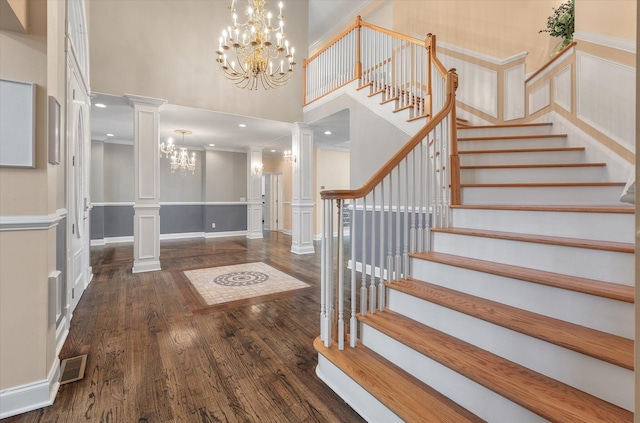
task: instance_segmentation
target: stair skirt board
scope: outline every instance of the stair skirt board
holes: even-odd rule
[[[412,296],[395,290],[389,290],[388,305],[390,309],[421,323],[540,373],[626,409],[632,410],[634,402],[634,380],[632,371],[518,332]]]
[[[540,235],[566,237],[608,241],[635,243],[634,232],[628,229],[634,227],[634,214],[582,212],[519,210],[476,209],[453,208],[453,220],[457,227],[486,230],[521,233],[533,233]]]
[[[432,387],[479,417],[491,423],[540,423],[548,421],[452,370],[423,355],[377,330],[367,325],[362,325],[361,340],[363,344],[372,349],[385,358],[391,361],[420,380]]]
[[[498,262],[516,266],[527,267],[535,266],[540,270],[627,285],[635,285],[634,259],[634,254],[589,249],[558,245],[552,245],[529,242],[434,232],[433,237],[434,252],[464,256],[475,259]]]
[[[501,187],[475,187],[471,186],[461,187],[462,204],[477,205],[498,205],[502,204],[541,205],[621,205],[619,199],[622,194],[623,186],[527,186],[523,185],[514,187],[507,186]]]
[[[517,168],[482,168],[462,169],[460,174],[461,184],[498,184],[506,182],[526,184],[534,181],[537,183],[572,182],[576,183],[585,182],[606,182],[606,172],[605,168],[600,166],[585,167],[548,167]]]
[[[335,365],[328,359],[319,353],[318,356],[318,364],[316,368],[316,375],[326,384],[352,408],[369,423],[401,423],[404,421],[385,406]]]
[[[412,259],[412,266],[414,278],[441,286],[547,316],[630,339],[634,339],[634,304],[520,280],[424,260]]]

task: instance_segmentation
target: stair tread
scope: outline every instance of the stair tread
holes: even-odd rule
[[[528,205],[506,204],[504,205],[451,205],[451,208],[458,209],[474,209],[497,210],[539,211],[544,212],[573,212],[596,213],[635,214],[635,208],[632,206],[601,206],[597,205],[587,206],[559,205]]]
[[[443,264],[520,280],[601,297],[634,304],[634,286],[618,284],[551,272],[482,260],[436,252],[411,253],[411,257]]]
[[[399,98],[398,96],[394,96],[386,99],[380,102],[380,105],[383,105],[390,102],[394,101],[399,100]]]
[[[527,139],[531,140],[536,139],[544,139],[563,138],[567,138],[567,134],[541,134],[539,135],[520,135],[498,136],[474,137],[460,137],[456,140],[461,141],[482,141],[505,140],[518,140]]]
[[[629,422],[633,421],[633,413],[570,386],[488,352],[463,341],[391,311],[357,317],[360,321],[380,331],[445,366],[552,422]]]
[[[460,170],[471,169],[517,169],[540,168],[555,168],[574,167],[578,168],[585,167],[605,167],[607,163],[597,162],[595,163],[562,163],[540,164],[523,164],[501,165],[478,165],[460,166]]]
[[[460,184],[460,188],[478,188],[501,187],[555,187],[591,187],[599,186],[603,187],[608,186],[625,186],[626,182],[560,182],[556,183],[518,183],[484,184]]]
[[[632,340],[600,331],[517,308],[497,302],[422,281],[414,279],[409,279],[386,284],[390,289],[394,289],[419,298],[504,327],[607,362],[630,370],[634,369],[634,344]]]
[[[585,147],[561,147],[559,148],[544,148],[510,149],[499,149],[481,150],[459,151],[458,154],[483,154],[506,153],[524,153],[522,152],[531,153],[556,152],[584,151],[585,151]]]
[[[435,390],[365,346],[359,343],[356,348],[346,347],[343,351],[339,351],[335,341],[330,348],[326,348],[319,337],[314,340],[315,349],[396,414],[406,422],[420,422],[424,421],[443,422],[480,422],[484,421]]]
[[[359,85],[356,89],[357,91],[358,89],[358,91],[363,89],[367,87],[369,87],[373,85],[373,82],[369,82],[362,85]]]
[[[447,233],[470,236],[527,242],[554,245],[600,250],[633,254],[635,249],[634,244],[621,242],[594,240],[543,235],[518,233],[476,229],[450,227],[448,228],[434,228],[430,230],[433,232]]]
[[[408,119],[407,118],[407,122],[411,122],[416,120],[428,118],[429,116],[429,114],[423,114],[421,115],[412,117]]]
[[[378,94],[384,93],[386,91],[383,87],[383,89],[378,90],[374,92],[371,92],[368,96],[368,97],[372,97],[377,95]]]

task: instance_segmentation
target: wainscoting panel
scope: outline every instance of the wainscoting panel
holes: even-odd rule
[[[530,92],[529,99],[529,114],[531,115],[537,112],[550,105],[550,81],[546,81],[536,89]]]
[[[572,112],[572,65],[569,65],[554,76],[554,102],[569,112]]]
[[[629,150],[635,153],[635,118],[636,114],[635,101],[635,90],[628,88],[635,86],[635,69],[625,65],[578,51],[577,56],[576,83],[577,117],[616,141]]]
[[[439,57],[446,69],[456,68],[461,81],[465,82],[460,84],[455,95],[457,100],[493,117],[498,118],[498,74],[496,71],[474,64],[440,53]]]
[[[124,206],[120,205],[116,206],[108,206],[104,206],[104,237],[106,238],[128,236],[133,236],[134,209],[132,205]],[[95,206],[92,213],[96,208]]]
[[[507,121],[525,117],[525,65],[521,64],[510,68],[504,71],[504,120]]]

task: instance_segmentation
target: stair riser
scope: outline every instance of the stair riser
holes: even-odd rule
[[[606,182],[604,169],[600,167],[555,167],[551,168],[522,168],[490,169],[461,169],[461,184],[489,184],[512,183],[554,183]]]
[[[527,152],[505,153],[460,154],[460,166],[485,165],[500,165],[523,164],[554,164],[577,163],[583,163],[585,160],[584,151],[563,151],[559,152]]]
[[[634,285],[634,254],[623,253],[536,243],[434,232],[434,251],[529,268],[534,267],[541,270],[610,282],[629,285]]]
[[[534,205],[611,205],[615,206],[620,205],[619,199],[622,191],[622,186],[573,186],[571,187],[463,187],[461,190],[462,204],[473,205],[525,204]]]
[[[470,128],[466,129],[458,128],[457,133],[459,138],[486,137],[501,137],[519,135],[517,136],[526,135],[547,135],[552,133],[552,125],[545,125],[541,126],[538,125],[534,126],[522,126],[510,127]]]
[[[421,354],[401,343],[366,325],[362,325],[361,339],[364,344],[386,358],[470,411],[488,422],[497,423],[542,423],[547,421],[514,403]]]
[[[346,374],[322,355],[318,353],[318,364],[316,368],[316,375],[335,392],[350,406],[368,422],[391,423],[401,423],[404,421],[391,411]]]
[[[558,137],[556,138],[533,138],[519,139],[479,140],[471,141],[459,140],[458,145],[459,151],[473,151],[484,150],[507,149],[520,149],[543,148],[558,148],[567,147],[566,138],[562,137]]]
[[[633,372],[599,360],[464,314],[394,290],[389,290],[388,308],[410,318],[514,362],[627,409],[633,408]]]
[[[455,290],[572,323],[631,339],[634,339],[634,308],[633,304],[520,280],[414,258],[411,263],[414,278]]]
[[[541,235],[578,238],[596,240],[634,243],[634,214],[612,213],[566,212],[511,210],[453,209],[453,221],[455,226],[464,228],[522,233],[533,233]]]

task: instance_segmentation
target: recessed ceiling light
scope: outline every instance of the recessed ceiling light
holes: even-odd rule
[[[104,104],[100,103],[96,103],[95,106],[99,108],[105,108],[108,107]]]
[[[275,149],[271,149],[270,152],[274,153],[277,151]]]
[[[247,125],[242,123],[238,125],[239,127],[243,128],[247,127],[245,126]]]
[[[326,135],[330,135],[333,133],[330,131],[325,131],[324,134]]]
[[[214,147],[216,145],[214,144],[209,144],[210,147]]]
[[[110,133],[107,133],[106,136],[109,137],[114,137],[114,134]]]

